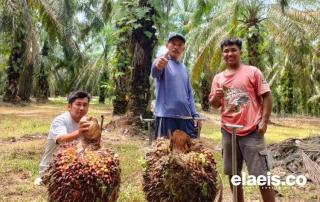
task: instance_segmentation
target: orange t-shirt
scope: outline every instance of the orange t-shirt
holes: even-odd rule
[[[263,93],[270,92],[270,88],[263,75],[259,69],[253,66],[241,65],[237,71],[234,74],[228,75],[224,72],[219,73],[214,77],[211,88],[211,92],[209,96],[209,101],[211,102],[214,96],[216,88],[223,88],[224,96],[221,101],[221,121],[222,127],[226,130],[231,133],[231,129],[225,127],[224,124],[228,123],[230,124],[243,125],[244,127],[237,130],[237,135],[242,136],[247,135],[255,130],[260,121],[262,117],[262,105],[260,97]]]

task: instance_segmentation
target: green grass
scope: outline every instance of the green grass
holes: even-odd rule
[[[144,193],[142,189],[142,186],[136,186],[129,183],[122,183],[121,185],[119,198],[118,199],[119,202],[141,202],[146,201],[145,198]]]
[[[123,144],[108,145],[105,147],[112,147],[119,156],[120,160],[121,172],[121,184],[119,197],[119,201],[123,201],[127,202],[136,201],[136,202],[145,201],[144,194],[142,188],[142,172],[141,172],[144,168],[142,167],[142,163],[141,158],[143,160],[144,154],[136,143],[130,144],[125,143]]]
[[[23,136],[38,135],[46,135],[49,130],[51,122],[54,118],[56,116],[67,110],[66,104],[60,102],[56,102],[53,104],[45,105],[41,104],[36,106],[32,104],[28,107],[28,111],[23,110],[26,108],[21,107],[13,108],[12,111],[8,110],[4,114],[0,113],[0,140],[7,140],[11,138],[18,138]],[[92,104],[89,109],[88,116],[96,117],[99,121],[101,120],[100,116],[102,115],[111,114],[111,110],[110,105],[96,104]],[[111,116],[105,116],[104,124],[111,120]]]
[[[39,161],[44,149],[44,144],[45,140],[39,140],[35,141],[29,142],[27,144],[24,142],[20,142],[13,144],[8,144],[2,147],[1,146],[0,153],[1,151],[0,161],[4,163],[0,163],[0,172],[7,172],[23,170],[27,170],[30,175],[32,176],[36,176],[38,172],[38,169]]]
[[[269,144],[269,143],[273,143],[277,142],[282,141],[291,137],[298,138],[304,138],[309,136],[320,135],[320,126],[305,125],[300,128],[290,127],[274,126],[270,125],[267,132],[265,135],[266,142]]]
[[[35,134],[45,135],[47,134],[50,123],[46,120],[39,118],[34,117],[34,118],[19,117],[15,115],[7,115],[2,118],[0,123],[1,139],[8,139],[12,137],[19,137],[27,135],[37,135]]]
[[[44,147],[44,140],[36,140],[38,141],[27,142],[29,143],[21,142],[11,143],[0,147],[0,163],[1,161],[0,168],[0,201],[46,201],[46,192],[44,187],[34,187],[33,182],[36,177],[38,173],[38,169],[39,161],[43,151]]]
[[[33,186],[33,181],[37,175],[39,162],[45,146],[45,135],[48,131],[53,118],[62,112],[66,110],[66,103],[65,98],[50,99],[50,104],[42,104],[38,105],[32,104],[25,107],[8,106],[6,107],[0,106],[0,177],[0,201],[46,201],[46,191],[45,187],[37,187]],[[131,202],[136,202],[145,201],[142,183],[143,166],[146,142],[141,140],[137,139],[117,133],[104,133],[104,137],[108,137],[103,142],[105,148],[111,148],[119,155],[121,168],[121,185],[118,201]],[[298,123],[293,121],[275,125],[270,125],[267,133],[265,137],[267,143],[272,143],[281,141],[291,137],[306,137],[312,135],[319,134],[320,128],[320,124],[308,123],[309,122]],[[215,149],[215,156],[218,171],[221,175],[224,184],[225,194],[230,196],[229,186],[227,177],[223,173],[222,162],[220,149],[221,147],[221,136],[219,120],[220,118],[218,113],[216,111],[209,113],[203,113],[211,119],[203,123],[201,134],[207,144],[212,145]],[[112,119],[112,109],[110,104],[103,105],[98,103],[95,97],[90,106],[88,116],[92,116],[99,119],[102,113],[105,117],[105,124]],[[276,188],[283,196],[284,201],[287,199],[293,201],[295,195],[301,191],[291,187],[280,186]],[[245,196],[257,200],[259,196],[258,188],[253,186],[245,186]],[[308,201],[316,201],[317,199],[313,192],[304,191],[303,194],[299,194],[299,200]],[[41,134],[40,139],[27,140],[19,137],[34,135],[35,134]],[[17,138],[16,142],[6,141],[11,137]]]
[[[267,144],[278,142],[292,137],[297,138],[303,138],[311,136],[320,135],[320,125],[317,126],[315,125],[304,124],[299,127],[291,126],[277,126],[269,125],[267,131],[265,135],[265,139]],[[201,132],[201,136],[204,137],[208,138],[213,140],[213,143],[220,143],[221,141],[221,136],[220,127],[219,125],[206,122],[204,122],[203,127]]]

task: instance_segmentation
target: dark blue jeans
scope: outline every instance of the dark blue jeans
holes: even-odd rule
[[[169,132],[173,133],[174,131],[178,129],[183,131],[187,133],[191,138],[197,138],[197,129],[194,125],[194,121],[191,119],[181,119],[177,118],[161,117],[156,117],[155,136],[156,138],[161,137],[167,137],[169,136]]]

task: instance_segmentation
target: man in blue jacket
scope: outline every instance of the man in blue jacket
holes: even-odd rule
[[[196,126],[201,127],[200,123],[193,119],[199,116],[196,110],[191,85],[186,67],[179,60],[185,49],[186,38],[181,34],[177,33],[170,33],[168,39],[166,46],[167,50],[166,54],[158,58],[153,62],[152,69],[152,77],[156,79],[156,104],[154,113],[156,117],[156,136],[167,136],[171,130],[172,132],[178,129],[187,133],[192,138],[197,138]]]

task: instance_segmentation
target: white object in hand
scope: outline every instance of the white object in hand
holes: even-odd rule
[[[34,182],[34,185],[39,186],[43,184],[42,181],[41,177],[37,177]]]

